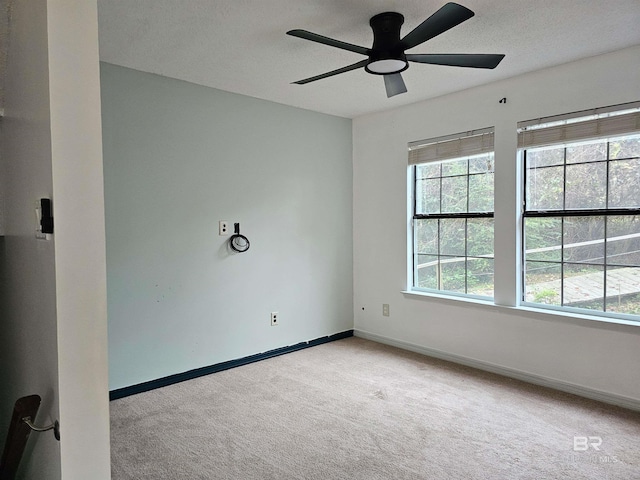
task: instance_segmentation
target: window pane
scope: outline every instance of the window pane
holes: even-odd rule
[[[494,260],[489,258],[478,259],[468,258],[467,263],[467,293],[470,294],[489,297],[493,297],[494,273]]]
[[[560,264],[555,263],[533,262],[526,262],[525,278],[526,292],[525,301],[551,305],[560,305],[561,299],[561,269]]]
[[[414,248],[414,252],[418,254],[438,254],[438,219],[421,219],[419,220],[415,220],[414,225],[415,239]]]
[[[466,244],[465,239],[466,235],[465,228],[466,219],[462,218],[463,219],[440,219],[440,254],[445,255],[464,256]]]
[[[566,168],[566,182],[565,205],[565,209],[572,209],[593,208],[595,209],[606,208],[606,162],[593,163],[569,165]]]
[[[543,148],[528,149],[526,153],[527,168],[533,168],[554,165],[559,165],[564,163],[564,147],[545,147]]]
[[[416,177],[418,180],[423,179],[440,177],[441,168],[441,164],[438,162],[434,163],[422,164],[416,166]]]
[[[442,176],[445,177],[452,176],[467,175],[468,170],[468,162],[467,158],[459,159],[441,162],[442,168]]]
[[[469,161],[469,174],[480,173],[494,172],[494,153],[488,154],[470,158]]]
[[[564,222],[564,261],[579,263],[604,263],[604,217],[598,216],[596,217],[565,217]]]
[[[533,169],[528,169],[526,175],[526,195],[527,209],[532,210],[542,210],[563,209],[563,203],[564,173],[564,168],[561,166]]]
[[[472,212],[492,213],[494,204],[494,153],[472,156],[437,163],[417,165],[414,170],[415,176],[415,205],[413,235],[414,287],[460,293],[470,293],[489,297],[493,297],[493,218],[465,218],[470,208]],[[478,258],[468,258],[468,248]],[[473,174],[469,175],[469,168],[473,168]],[[428,218],[415,218],[420,215]],[[441,218],[451,216],[457,218]]]
[[[607,218],[607,242],[606,246],[607,260],[607,265],[627,265],[640,266],[640,216],[612,216]]]
[[[561,218],[550,218],[525,218],[525,238],[526,260],[534,260],[561,261],[562,229],[562,223]]]
[[[492,212],[494,209],[494,173],[487,173],[485,174],[476,174],[469,176],[469,203],[468,212]]]
[[[523,244],[525,266],[523,300],[530,302],[636,315],[640,315],[640,213],[635,210],[640,209],[640,133],[615,138],[580,141],[558,146],[526,149],[524,153],[525,163],[524,178],[525,214],[523,221]]]
[[[438,257],[434,255],[415,255],[416,261],[414,266],[415,280],[415,286],[418,288],[423,288],[438,289],[438,276],[439,266]]]
[[[563,305],[602,311],[604,307],[604,267],[600,265],[576,264],[564,264]]]
[[[637,159],[633,160],[620,160],[610,162],[609,183],[609,208],[629,208],[640,207],[640,160]]]
[[[428,179],[416,181],[416,213],[420,214],[433,213],[440,213],[440,178],[436,179]]]
[[[493,257],[494,241],[494,223],[493,218],[481,218],[477,219],[468,219],[467,222],[467,255],[472,256],[488,256]]]
[[[636,135],[610,141],[609,148],[609,159],[618,159],[640,157],[640,135]]]
[[[629,314],[640,315],[640,268],[634,268],[625,267],[621,268],[611,268],[607,270],[607,288],[606,310],[608,311]]]
[[[441,209],[442,213],[458,213],[467,211],[467,179],[466,175],[461,177],[450,177],[442,179],[442,196]]]
[[[447,291],[465,293],[465,277],[466,263],[464,257],[442,257],[440,265],[441,277],[441,289]]]
[[[567,147],[566,156],[566,163],[578,163],[589,162],[607,159],[607,141],[601,141],[595,142],[591,141],[586,143],[574,144]]]

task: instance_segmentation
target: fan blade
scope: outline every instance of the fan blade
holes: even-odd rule
[[[304,30],[297,29],[286,32],[289,35],[312,41],[361,54],[369,56],[370,50],[367,48],[337,40],[317,34]]]
[[[339,69],[335,70],[319,75],[298,81],[292,83],[303,85],[302,84],[308,83],[325,78],[333,76],[338,74],[343,73],[363,67],[368,63],[368,59],[367,59]]]
[[[495,68],[502,60],[506,56],[503,54],[406,54],[406,60],[419,63],[452,66],[491,69]]]
[[[450,29],[474,16],[474,12],[465,7],[455,3],[451,2],[446,4],[422,23],[404,37],[401,42],[405,50],[412,48]]]
[[[398,94],[404,93],[408,92],[406,86],[400,73],[393,74],[383,75],[384,79],[387,96],[389,98]]]

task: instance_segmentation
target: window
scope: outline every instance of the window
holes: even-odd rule
[[[410,143],[408,159],[408,210],[411,221],[409,232],[408,285],[412,293],[474,298],[515,307],[524,306],[592,316],[601,320],[608,318],[640,322],[640,102],[520,122],[517,126],[517,150],[502,150],[498,159],[494,160],[494,129],[490,128]],[[494,185],[494,171],[515,183]],[[499,228],[508,230],[494,237],[494,219]]]
[[[460,294],[493,298],[493,214],[494,178],[493,128],[463,134],[413,143],[410,147],[409,159],[413,189],[412,201],[413,235],[413,289],[443,291]]]
[[[523,301],[541,306],[584,309],[615,315],[623,314],[640,315],[640,112],[636,109],[624,112],[598,112],[586,117],[530,122],[520,125],[519,141],[524,167],[523,255]]]

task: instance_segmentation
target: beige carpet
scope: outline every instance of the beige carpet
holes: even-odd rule
[[[398,479],[618,479],[623,480],[640,479],[640,413],[618,408],[434,359],[357,338],[349,338],[111,402],[112,479],[233,479],[241,480],[346,479],[381,480]]]

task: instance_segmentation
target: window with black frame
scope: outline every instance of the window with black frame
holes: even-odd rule
[[[413,273],[412,290],[435,291],[481,297],[493,297],[494,259],[493,250],[494,230],[493,226],[494,176],[493,128],[411,143],[409,156],[413,187],[412,203]]]
[[[583,309],[617,316],[640,315],[640,112],[636,108],[624,111],[601,110],[592,112],[589,116],[547,119],[519,124],[519,146],[524,164],[523,260],[523,285],[522,298],[524,302],[568,310]]]

